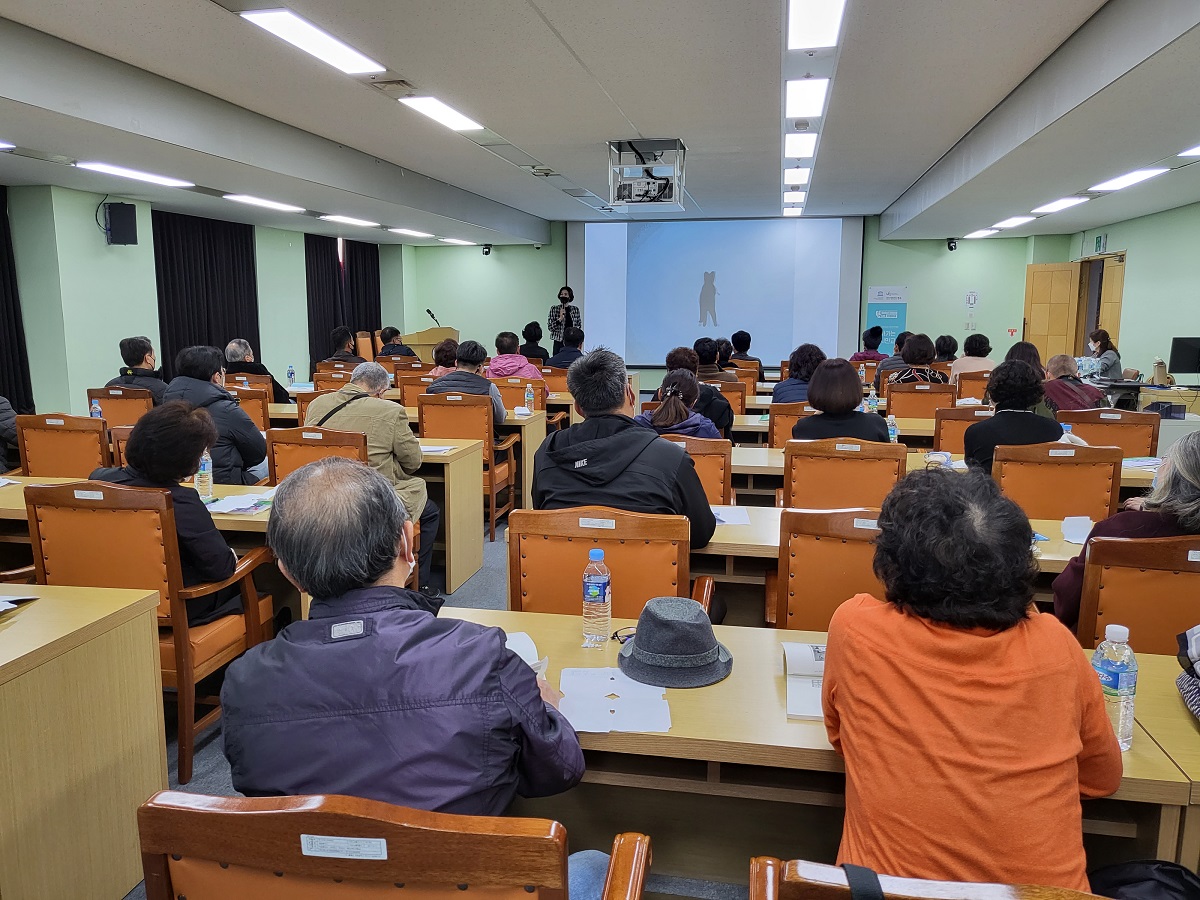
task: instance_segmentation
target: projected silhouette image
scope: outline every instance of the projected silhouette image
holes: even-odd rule
[[[716,299],[719,292],[715,285],[715,271],[705,271],[704,276],[704,282],[699,295],[699,325],[706,326],[710,317],[712,326],[718,325],[716,310]]]

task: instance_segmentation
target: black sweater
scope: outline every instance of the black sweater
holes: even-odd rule
[[[832,415],[825,412],[800,418],[792,429],[793,439],[814,440],[834,438],[850,438],[867,441],[887,443],[889,439],[886,422],[878,413],[853,411],[844,415]]]
[[[1002,445],[1025,445],[1058,441],[1062,435],[1062,427],[1055,421],[1025,410],[998,410],[994,416],[972,424],[966,430],[964,436],[965,459],[969,464],[977,465],[990,472],[996,447]]]

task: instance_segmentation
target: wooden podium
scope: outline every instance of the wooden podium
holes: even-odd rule
[[[423,362],[433,362],[433,348],[444,340],[449,339],[459,340],[459,330],[447,327],[435,327],[423,331],[402,335],[402,341],[415,352]]]

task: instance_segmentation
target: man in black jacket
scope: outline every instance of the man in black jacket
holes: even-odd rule
[[[225,348],[226,370],[227,375],[250,374],[266,376],[271,378],[272,392],[272,403],[290,403],[291,399],[287,390],[275,380],[271,372],[261,363],[256,361],[251,345],[245,340],[240,338],[234,338]]]
[[[16,412],[8,399],[0,396],[0,472],[5,471],[10,468],[17,468],[20,464],[17,443]]]
[[[367,360],[355,354],[355,335],[349,328],[343,325],[333,329],[330,336],[331,346],[333,350],[332,355],[324,362],[342,362],[356,366]]]
[[[692,406],[693,411],[708,418],[725,437],[729,439],[734,417],[731,405],[719,390],[708,384],[701,382],[699,386],[699,396],[696,403]],[[677,347],[667,354],[665,362],[668,373],[677,369],[687,369],[698,376],[699,356],[693,349],[685,347]],[[661,387],[654,395],[654,401],[661,401]]]
[[[416,358],[417,354],[400,339],[400,330],[394,327],[388,326],[382,329],[380,333],[380,339],[383,345],[376,357],[387,357],[402,356]]]
[[[156,367],[157,363],[155,351],[149,338],[143,335],[121,339],[119,346],[124,365],[120,370],[119,375],[108,382],[105,387],[127,387],[151,390],[154,405],[162,403],[167,386]]]
[[[563,369],[569,368],[572,363],[583,355],[582,347],[585,337],[583,330],[572,326],[563,330],[563,348],[545,362],[545,366]]]

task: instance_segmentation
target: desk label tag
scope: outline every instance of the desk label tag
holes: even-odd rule
[[[877,520],[871,519],[866,519],[854,518],[852,524],[855,529],[869,529],[874,530],[878,528]]]
[[[580,517],[579,522],[579,527],[584,528],[593,528],[611,530],[615,530],[615,520],[608,519]]]
[[[1200,550],[1188,550],[1188,562],[1200,562]]]
[[[320,432],[302,432],[302,437],[307,440],[321,440],[324,438]]]
[[[460,401],[463,399],[462,395],[447,395],[446,399],[450,401]]]
[[[928,384],[918,384],[915,386],[916,390],[931,390],[931,386]]]
[[[1120,413],[1105,413],[1101,412],[1099,418],[1103,419],[1120,420],[1122,417]]]
[[[1075,454],[1075,449],[1049,449],[1049,457],[1073,457]]]
[[[982,410],[978,410],[974,411],[974,416],[979,417],[989,417],[993,415],[993,410],[987,409]]]
[[[839,443],[835,445],[835,450],[839,451],[860,452],[861,450],[861,445],[855,444],[849,444]]]
[[[387,860],[387,843],[385,839],[330,836],[301,834],[301,853],[306,856],[341,859]]]
[[[686,443],[679,441],[672,441],[672,443],[681,448],[686,449]]]
[[[119,389],[113,389],[109,390],[109,394],[113,396],[122,396],[123,392]]]
[[[82,500],[88,500],[101,501],[104,499],[104,495],[102,491],[75,490],[73,492],[75,499]]]
[[[49,418],[45,420],[47,425],[61,425],[65,424],[63,419],[57,418]]]

